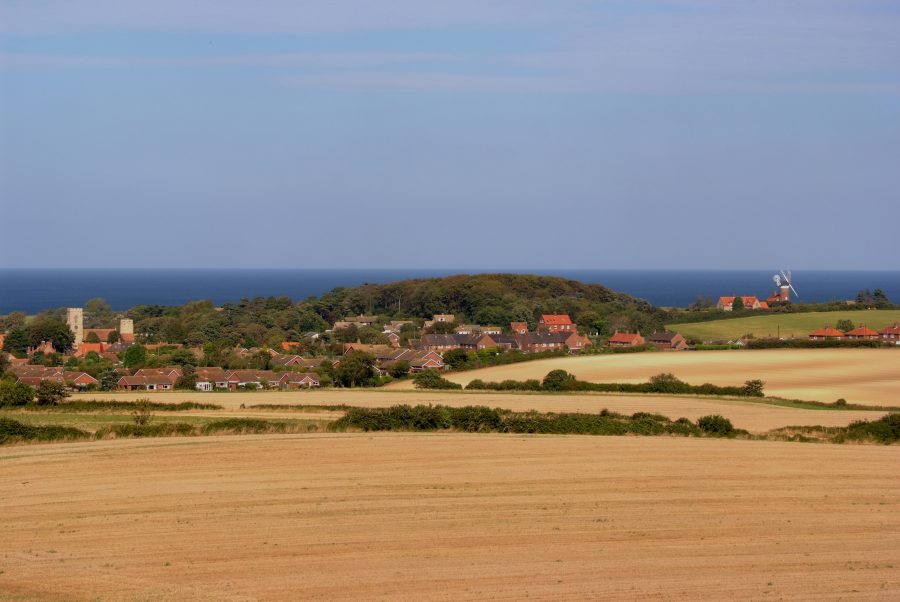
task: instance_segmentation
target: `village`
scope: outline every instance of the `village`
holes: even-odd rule
[[[57,382],[73,390],[169,391],[186,387],[200,391],[219,391],[315,388],[335,384],[330,376],[350,354],[363,354],[371,359],[372,376],[386,381],[430,370],[447,370],[447,353],[482,354],[487,357],[505,354],[541,357],[549,353],[577,354],[586,352],[655,350],[660,351],[686,351],[695,348],[681,333],[664,330],[646,334],[617,330],[605,338],[583,335],[568,314],[541,314],[533,331],[525,321],[510,322],[506,327],[463,323],[454,314],[435,314],[430,320],[390,320],[374,315],[346,316],[322,332],[308,332],[304,341],[283,341],[276,347],[240,347],[232,350],[232,355],[263,367],[209,366],[201,347],[185,347],[182,343],[145,342],[143,334],[135,332],[133,319],[120,317],[117,328],[84,328],[84,308],[67,308],[66,323],[73,336],[73,348],[60,355],[49,340],[28,348],[24,358],[8,354],[9,372],[22,384],[38,387],[42,381]],[[877,331],[863,325],[844,331],[827,325],[808,334],[808,341],[875,340],[894,345],[900,344],[900,325],[895,324]],[[124,359],[130,347],[138,345],[151,354],[176,349],[190,355],[177,365],[126,365]],[[754,296],[720,297],[717,307],[722,311],[733,311],[736,303],[746,310],[766,310],[770,305]],[[381,342],[362,343],[356,334],[361,329],[375,329]],[[110,367],[105,375],[78,369],[85,361]],[[788,292],[783,288],[768,301],[790,302]],[[704,341],[704,343],[743,346],[745,341]],[[345,342],[325,346],[324,340]],[[0,332],[0,350],[6,335]],[[48,366],[47,358],[59,358]]]

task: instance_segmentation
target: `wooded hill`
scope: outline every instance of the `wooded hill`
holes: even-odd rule
[[[338,288],[318,298],[310,298],[296,303],[287,297],[246,299],[217,308],[209,301],[194,301],[181,306],[141,305],[127,311],[126,315],[134,320],[135,332],[146,336],[146,341],[181,343],[193,346],[209,343],[234,346],[276,345],[282,341],[300,341],[306,332],[322,332],[344,317],[362,314],[382,316],[385,322],[392,319],[412,319],[420,322],[437,314],[456,314],[457,322],[500,326],[507,330],[511,321],[525,321],[534,330],[541,313],[568,313],[584,332],[607,334],[617,329],[647,332],[662,328],[667,314],[645,302],[601,286],[556,277],[512,274],[483,274],[407,280],[384,284],[369,284],[352,288]],[[102,299],[94,299],[85,304],[85,322],[92,327],[117,327],[117,315]],[[0,317],[0,327],[24,329],[24,315]],[[50,310],[42,315],[58,323],[61,316],[58,310]]]

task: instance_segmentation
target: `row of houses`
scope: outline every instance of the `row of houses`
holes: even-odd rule
[[[812,341],[837,340],[880,340],[890,344],[900,345],[900,323],[896,323],[877,331],[862,325],[846,332],[832,327],[825,326],[809,333],[808,339]]]
[[[259,389],[268,388],[293,389],[320,387],[320,379],[318,374],[310,372],[299,372],[291,371],[277,372],[270,370],[228,370],[212,367],[212,368],[196,368],[196,389],[203,391],[222,390],[234,390],[247,387]],[[117,388],[121,390],[159,390],[164,391],[174,389],[176,382],[183,374],[183,369],[176,367],[152,369],[140,369],[133,375],[122,376],[117,383]]]
[[[20,365],[10,365],[9,371],[16,375],[18,383],[25,384],[37,388],[43,380],[57,382],[76,389],[81,390],[99,386],[99,381],[86,372],[66,370],[62,367],[47,367],[24,364]]]
[[[615,348],[634,347],[641,347],[649,343],[661,350],[667,350],[678,351],[688,349],[688,344],[686,340],[680,333],[668,331],[663,331],[655,332],[647,338],[643,337],[639,331],[635,333],[623,332],[616,331],[608,340],[608,346]]]

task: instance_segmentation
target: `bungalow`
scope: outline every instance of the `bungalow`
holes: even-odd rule
[[[99,386],[99,381],[87,373],[78,371],[66,371],[61,368],[53,367],[27,366],[13,366],[10,370],[18,376],[17,382],[35,387],[39,386],[42,381],[49,381],[61,383],[74,389],[81,390]]]
[[[273,384],[283,388],[290,388],[294,389],[320,387],[320,379],[319,375],[315,373],[287,372],[283,372]]]
[[[650,342],[657,348],[663,350],[686,350],[688,347],[687,343],[684,337],[679,333],[664,331],[662,332],[655,332],[650,337]]]
[[[882,340],[892,344],[900,345],[900,323],[894,323],[892,326],[886,327],[879,331],[880,336]]]
[[[174,381],[165,376],[157,375],[151,376],[123,376],[117,382],[117,388],[120,390],[128,390],[166,391],[174,389]]]
[[[544,314],[546,315],[541,315],[538,326],[538,330],[549,331],[547,332],[570,331],[575,331],[576,328],[568,314]]]
[[[159,376],[169,378],[173,383],[184,374],[182,367],[172,366],[174,367],[158,368],[143,368],[136,371],[133,375],[138,377],[149,376]]]
[[[229,389],[235,390],[239,387],[261,389],[277,383],[278,375],[274,372],[270,370],[257,370],[248,369],[244,370],[233,370],[228,373],[227,378],[227,385]]]
[[[761,303],[756,296],[740,296],[743,303],[743,308],[752,310],[759,309],[763,309]],[[721,296],[717,304],[717,309],[724,311],[733,311],[733,304],[736,297],[734,296]],[[768,302],[764,308],[768,309]]]
[[[841,340],[845,337],[845,333],[837,329],[830,327],[824,327],[812,332],[808,336],[809,340],[813,341],[824,340]]]
[[[215,389],[228,389],[228,372],[221,368],[211,367],[207,368],[197,368],[195,373],[196,377],[196,389],[202,391],[211,391]]]
[[[632,333],[615,331],[613,336],[608,339],[608,347],[638,347],[644,345],[646,341],[641,335],[640,332]]]
[[[861,324],[860,326],[849,331],[845,335],[847,339],[854,340],[878,340],[880,337],[880,333],[868,328]]]

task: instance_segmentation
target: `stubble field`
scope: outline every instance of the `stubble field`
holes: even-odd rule
[[[342,434],[113,441],[4,448],[0,453],[0,597],[22,600],[71,600],[520,599],[897,599],[900,595],[900,481],[895,475],[900,449],[894,447],[813,445],[767,442],[654,438],[559,437],[443,434]]]
[[[478,377],[485,381],[541,379],[552,369],[565,369],[583,380],[598,382],[641,382],[660,372],[669,372],[692,384],[711,383],[721,385],[739,385],[749,379],[760,379],[766,382],[766,394],[789,398],[832,402],[841,397],[850,402],[892,406],[900,405],[900,349],[800,349],[796,350],[758,350],[617,354],[556,358],[488,368],[448,375],[449,380],[464,384]],[[411,387],[411,383],[397,383],[398,388]]]

